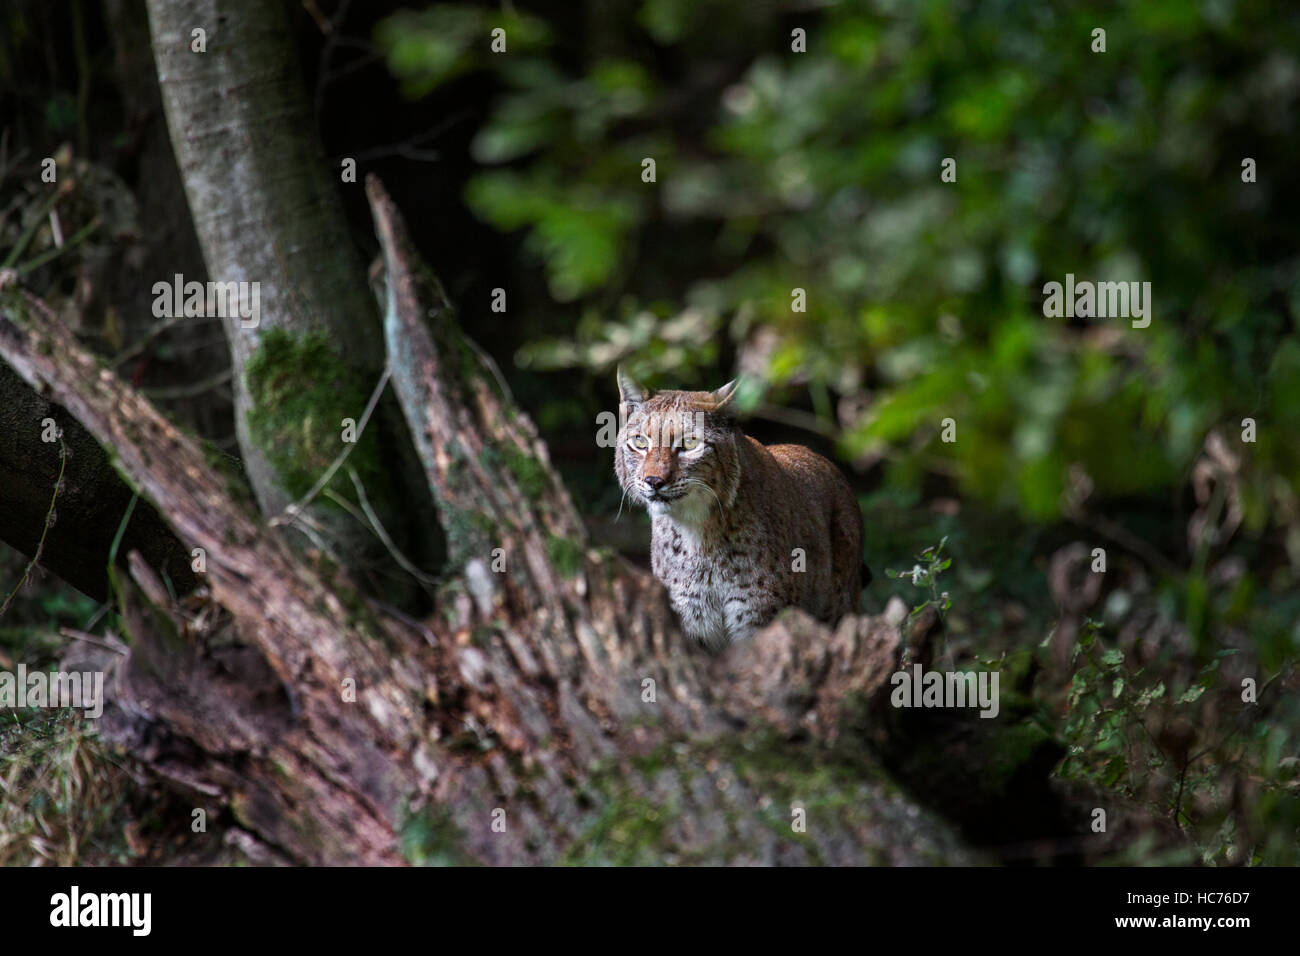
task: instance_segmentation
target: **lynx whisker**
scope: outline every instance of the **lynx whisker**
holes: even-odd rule
[[[723,506],[720,499],[715,490],[706,482],[703,479],[691,477],[682,477],[682,484],[689,486],[699,486],[704,488],[714,497],[721,512]]]

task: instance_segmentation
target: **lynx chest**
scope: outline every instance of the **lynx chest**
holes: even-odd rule
[[[655,575],[667,588],[672,606],[680,618],[687,635],[711,647],[725,646],[734,636],[730,632],[737,619],[744,617],[754,593],[754,563],[743,550],[717,543],[706,544],[690,527],[681,525],[667,518],[658,518],[653,524],[652,565]]]

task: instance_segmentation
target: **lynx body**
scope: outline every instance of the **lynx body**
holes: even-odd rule
[[[615,471],[626,496],[647,508],[652,520],[652,565],[689,637],[717,651],[765,626],[783,607],[797,606],[828,623],[856,610],[863,581],[863,522],[849,483],[832,463],[801,445],[765,446],[742,433],[733,414],[734,381],[714,392],[661,391],[650,395],[619,371],[622,425],[615,454]]]

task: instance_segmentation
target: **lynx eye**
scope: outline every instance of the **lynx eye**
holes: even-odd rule
[[[694,437],[685,437],[682,442],[682,449],[688,452],[696,450],[702,445],[702,441],[698,438]]]
[[[648,449],[650,445],[649,439],[643,435],[637,435],[632,438],[630,443],[633,448],[639,451],[643,451]]]

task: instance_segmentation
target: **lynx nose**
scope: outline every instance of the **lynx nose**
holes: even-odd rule
[[[651,475],[644,478],[645,483],[653,490],[658,491],[665,483],[664,478],[656,475]]]

